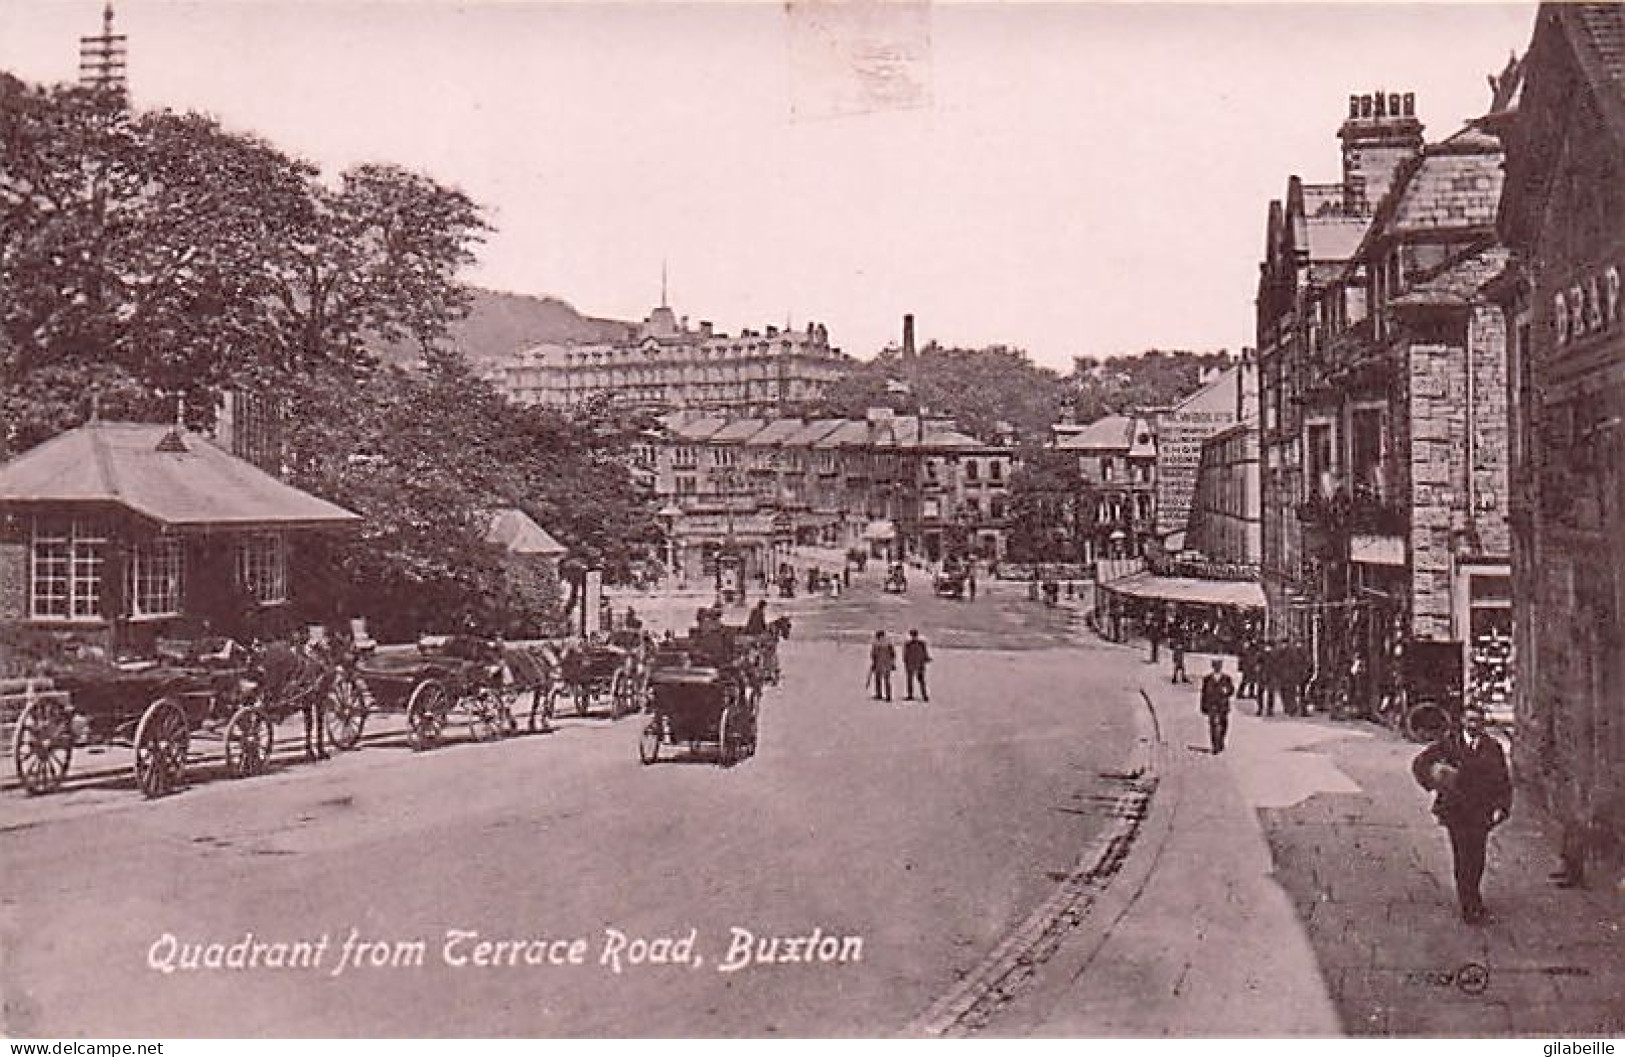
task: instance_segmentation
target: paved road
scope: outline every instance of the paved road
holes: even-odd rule
[[[760,754],[729,771],[702,762],[636,763],[637,720],[577,721],[554,734],[415,754],[386,742],[316,767],[289,767],[253,781],[204,783],[156,803],[124,790],[71,792],[41,803],[9,792],[0,806],[0,978],[7,1034],[155,1036],[419,1035],[596,1036],[882,1035],[897,1032],[976,964],[1047,895],[1104,822],[1105,773],[1127,758],[1135,735],[1134,661],[1075,635],[1064,612],[1035,607],[1018,591],[964,605],[920,596],[881,596],[866,584],[837,602],[798,602],[796,636],[784,646],[785,684],[765,700]],[[916,625],[933,641],[932,704],[876,704],[861,693],[863,644],[877,625],[899,634]],[[815,960],[754,965],[729,948],[745,934]],[[480,965],[479,939],[524,942],[483,952],[521,965]]]

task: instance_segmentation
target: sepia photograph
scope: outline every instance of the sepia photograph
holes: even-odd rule
[[[1625,2],[1083,2],[1079,0],[0,0],[0,1031],[16,1053],[88,1053],[81,1040],[124,1040],[132,1056],[195,1040],[1456,1040],[1526,1040],[1545,1055],[1614,1053],[1625,1016]]]

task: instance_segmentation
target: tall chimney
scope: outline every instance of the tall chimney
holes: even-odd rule
[[[911,360],[916,355],[914,325],[914,316],[910,313],[903,316],[902,358]]]
[[[1398,168],[1423,148],[1423,126],[1416,117],[1414,93],[1378,93],[1349,96],[1349,114],[1337,134],[1342,143],[1344,202],[1346,212],[1357,216],[1374,209],[1389,189]]]

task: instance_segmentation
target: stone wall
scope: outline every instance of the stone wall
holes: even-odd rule
[[[1482,304],[1474,307],[1469,325],[1472,392],[1471,476],[1473,499],[1472,522],[1477,532],[1480,555],[1505,558],[1510,555],[1511,543],[1509,521],[1509,428],[1507,376],[1507,338],[1504,314],[1496,307]]]
[[[1412,635],[1438,641],[1452,638],[1452,599],[1451,588],[1453,531],[1464,522],[1467,445],[1467,383],[1465,350],[1456,346],[1416,344],[1409,349],[1408,456],[1412,508],[1410,538],[1412,589]]]

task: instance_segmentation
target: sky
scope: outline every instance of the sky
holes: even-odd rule
[[[673,309],[727,331],[820,321],[843,350],[865,359],[899,336],[902,314],[914,313],[919,340],[966,346],[1008,343],[1063,371],[1075,355],[1102,357],[1153,348],[1236,349],[1253,344],[1252,308],[1269,200],[1284,196],[1288,175],[1335,183],[1341,170],[1337,133],[1351,93],[1413,91],[1430,140],[1442,139],[1488,107],[1487,76],[1528,45],[1534,4],[809,3],[533,3],[516,0],[116,0],[117,31],[128,35],[130,93],[136,107],[203,111],[336,173],[360,161],[395,161],[461,188],[483,205],[494,228],[467,279],[497,289],[563,298],[587,314],[638,321],[660,302],[663,268]],[[78,37],[100,31],[102,0],[0,0],[0,67],[36,83],[74,79]]]

